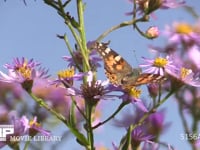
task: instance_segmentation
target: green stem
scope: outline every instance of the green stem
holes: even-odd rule
[[[122,102],[115,112],[109,117],[107,119],[102,122],[100,122],[93,127],[91,128],[95,129],[109,121],[113,118],[114,118],[117,113],[127,104],[129,103]]]
[[[141,119],[137,122],[139,123],[134,124],[132,129],[134,130],[136,127],[142,125],[140,124],[144,124],[143,123],[146,119],[147,118],[148,118],[150,114],[154,113],[156,109],[166,101],[174,92],[172,89],[165,97],[152,108],[148,113],[144,114],[142,118],[139,118]]]
[[[77,104],[77,103],[74,98],[74,96],[71,96],[71,97],[73,103],[76,107],[80,113],[84,118],[86,121],[87,119],[87,118],[83,111],[81,109]]]
[[[110,28],[101,34],[96,40],[96,41],[100,41],[104,38],[109,34],[114,31],[120,28],[128,26],[135,24],[137,24],[135,23],[142,21],[140,22],[146,21],[146,16],[144,16],[138,19],[133,19],[130,21],[125,21],[121,23]]]
[[[55,116],[60,120],[67,125],[67,121],[63,115],[59,113],[58,113],[50,107],[48,105],[43,99],[37,97],[31,92],[27,93],[32,97],[34,101],[42,107],[49,111],[49,112]]]
[[[88,141],[90,146],[89,150],[95,150],[94,145],[93,128],[92,130],[92,107],[88,104],[86,104],[86,118],[87,116],[86,124],[86,128]]]
[[[31,140],[28,140],[25,144],[24,148],[22,149],[24,150],[28,150],[28,148],[30,144]]]
[[[160,102],[161,98],[161,93],[162,95],[161,91],[162,89],[161,84],[160,82],[159,87],[158,98],[158,102]]]
[[[87,43],[85,30],[84,21],[84,5],[82,1],[83,0],[77,0],[77,8],[78,14],[79,26],[78,30],[79,28],[79,32],[81,41],[81,54],[82,52],[84,62],[83,63],[83,71],[86,72],[90,70],[90,66],[89,64],[87,45],[86,45]]]
[[[59,15],[61,15],[63,19],[64,19],[66,24],[70,30],[72,34],[76,41],[76,42],[81,49],[82,49],[81,40],[80,38],[74,29],[75,29],[71,23],[70,20],[66,15],[63,5],[61,0],[58,0],[59,9],[58,7],[57,9],[59,13]]]

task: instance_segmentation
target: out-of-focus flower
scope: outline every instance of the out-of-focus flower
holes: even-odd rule
[[[163,109],[161,110],[159,110],[159,111],[152,114],[147,118],[146,125],[148,132],[156,137],[160,137],[158,136],[163,133],[163,132],[167,130],[170,125],[170,123],[163,122],[165,121],[165,110]]]
[[[146,69],[146,67],[148,68],[143,71],[146,73],[159,74],[163,76],[166,74],[164,73],[172,74],[176,74],[177,70],[178,70],[177,66],[178,65],[173,63],[175,62],[173,62],[171,57],[167,56],[166,58],[160,57],[154,58],[156,59],[151,59],[143,58],[145,62],[139,66],[141,67],[145,67]]]
[[[144,14],[148,15],[157,10],[158,9],[166,9],[175,8],[179,7],[184,6],[185,2],[185,1],[182,0],[182,1],[172,0],[136,0],[137,7],[136,11],[140,14]],[[133,11],[131,12],[125,13],[128,15],[133,15]],[[134,3],[134,0],[128,0],[132,3]]]
[[[144,104],[143,105],[143,101],[140,99],[141,91],[142,90],[135,88],[137,87],[133,87],[129,92],[130,93],[126,93],[126,92],[121,96],[119,97],[123,99],[123,101],[128,101],[135,105],[143,111],[145,112],[149,112],[148,111]]]
[[[21,87],[19,87],[21,86],[15,83],[8,83],[0,81],[0,94],[1,100],[5,100],[7,98],[6,95],[9,94],[10,99],[12,96],[12,99],[21,99],[23,94],[22,95],[23,91]]]
[[[159,91],[159,85],[156,83],[151,83],[153,84],[148,84],[147,86],[149,93],[152,98],[154,98],[158,95]]]
[[[50,136],[50,132],[42,128],[40,123],[37,122],[37,117],[35,117],[31,120],[27,120],[29,119],[25,116],[22,116],[22,118],[20,120],[22,123],[24,127],[24,131],[28,133],[30,136],[34,136],[38,133],[42,133],[41,134],[46,136]]]
[[[158,147],[158,143],[152,142],[157,140],[156,138],[163,134],[169,126],[171,124],[165,122],[165,111],[163,110],[161,110],[151,114],[144,122],[143,124],[135,128],[132,133],[132,141],[135,147],[139,146],[140,143],[143,142],[143,147],[141,147],[142,150],[146,150],[150,148],[150,149],[155,150],[157,149],[154,147]],[[127,129],[132,125],[137,124],[138,122],[145,113],[141,109],[137,108],[133,112],[130,110],[120,118],[123,118],[118,120],[116,119],[114,120],[114,124],[118,127],[126,128]]]
[[[72,55],[74,56],[63,56],[63,59],[67,61],[69,63],[68,66],[71,67],[78,67],[78,69],[82,69],[78,71],[82,71],[83,69],[83,57],[80,51],[76,50],[78,51],[73,51]],[[102,66],[100,65],[100,61],[102,61],[102,60],[99,56],[95,50],[91,50],[93,51],[90,51],[89,56],[89,62],[92,69],[92,70],[96,70],[96,68]]]
[[[198,32],[196,32],[196,27],[194,27],[194,26],[187,23],[174,23],[172,27],[167,26],[164,32],[162,33],[167,36],[170,44],[178,44],[182,43],[188,45],[186,46],[198,45],[199,47],[200,39],[200,33]]]
[[[138,147],[142,141],[143,142],[148,141],[153,139],[155,136],[145,132],[145,129],[143,129],[143,126],[140,126],[136,128],[132,131],[131,136],[131,141],[132,147]]]
[[[200,80],[199,76],[196,76],[199,74],[192,73],[194,72],[190,69],[188,69],[183,67],[176,73],[178,74],[171,74],[174,78],[175,76],[176,82],[175,80],[176,85],[177,83],[184,84],[196,87],[200,87]]]
[[[66,117],[66,120],[70,115],[70,109],[72,105],[73,101],[71,96],[68,95],[72,95],[67,92],[68,90],[68,88],[64,88],[63,86],[53,85],[55,84],[50,84],[48,83],[52,81],[47,80],[43,80],[41,79],[35,81],[31,92],[39,98],[41,98],[48,103],[49,106],[54,109],[58,112],[62,114]],[[76,103],[83,112],[84,109],[84,105],[83,98],[78,95],[73,95],[73,98]],[[77,109],[75,109],[75,113],[77,124],[82,120],[82,117],[80,113]],[[37,115],[38,117],[38,119],[41,115],[45,115],[45,113],[41,113]],[[46,116],[42,116],[44,118]]]
[[[0,107],[0,124],[3,124],[7,122],[8,120],[8,115],[9,111],[7,107],[5,106],[7,105],[1,104]]]
[[[199,148],[200,146],[200,139],[199,139],[195,141],[195,146]]]
[[[146,32],[146,36],[151,39],[157,38],[159,35],[159,31],[158,27],[150,27]]]
[[[8,75],[0,71],[0,81],[4,82],[13,83],[20,83],[24,89],[29,90],[32,88],[33,81],[38,78],[47,78],[50,76],[46,73],[48,73],[48,70],[45,69],[40,67],[41,68],[37,68],[40,64],[36,62],[32,61],[34,60],[32,59],[28,61],[27,59],[23,58],[21,60],[18,58],[14,58],[13,63],[11,64],[5,64],[5,68],[9,69],[8,70]]]
[[[188,57],[190,64],[191,62],[191,67],[194,67],[191,69],[195,70],[199,70],[200,68],[200,47],[199,47],[195,45],[193,46],[189,49],[188,50],[186,54],[184,54],[188,56],[187,59]]]
[[[175,0],[162,0],[162,4],[161,4],[160,8],[163,9],[175,8],[184,6],[185,2],[184,0],[179,1]]]
[[[21,118],[11,117],[9,122],[8,123],[12,125],[14,125],[14,133],[9,135],[6,137],[6,141],[0,142],[0,148],[1,148],[6,145],[10,145],[12,148],[15,144],[16,145],[21,141],[15,141],[11,140],[10,136],[19,136],[28,135],[33,136],[38,133],[40,133],[46,136],[49,136],[50,134],[50,132],[42,128],[40,124],[37,121],[36,116],[33,120],[29,121],[26,116],[22,116]],[[30,132],[31,134],[34,129],[34,135],[31,135]]]
[[[144,124],[142,124],[142,128],[144,132],[148,132],[147,133],[155,136],[156,137],[161,134],[166,130],[169,125],[169,123],[165,123],[165,112],[164,110],[160,110],[150,115],[144,122]],[[118,127],[128,128],[129,126],[133,124],[137,124],[140,119],[145,113],[145,112],[138,108],[136,108],[134,112],[130,111],[127,113],[123,115],[122,119],[117,120],[117,119],[114,120],[114,124]]]

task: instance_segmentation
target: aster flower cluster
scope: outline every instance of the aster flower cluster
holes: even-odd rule
[[[158,55],[162,55],[164,57],[157,57],[154,59],[150,59],[144,58],[144,63],[140,66],[146,68],[145,72],[150,73],[158,73],[162,75],[168,75],[168,81],[163,86],[163,90],[168,91],[175,91],[175,95],[181,116],[181,119],[186,133],[196,134],[197,127],[198,122],[200,121],[197,116],[199,113],[199,88],[194,88],[200,86],[199,69],[199,56],[200,48],[199,41],[200,37],[199,30],[199,20],[197,23],[192,25],[192,24],[185,22],[177,22],[170,26],[168,25],[162,33],[167,39],[167,43],[165,47],[150,46],[151,50],[155,51]],[[153,97],[159,93],[155,92],[158,87],[149,85],[148,88]],[[192,118],[192,123],[196,128],[189,128],[190,124],[187,120],[187,114]],[[197,141],[194,143],[198,143],[198,139],[194,139]],[[191,139],[188,143],[192,143]],[[196,148],[199,146],[194,144]]]

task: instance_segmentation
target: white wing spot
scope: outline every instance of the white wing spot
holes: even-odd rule
[[[107,55],[103,52],[101,52],[102,56],[103,56]]]
[[[111,51],[110,48],[106,48],[105,51],[107,54]]]
[[[121,59],[121,55],[120,57],[119,55],[115,57],[115,60],[118,61]]]

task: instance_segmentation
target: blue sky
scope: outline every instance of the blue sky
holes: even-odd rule
[[[22,57],[33,58],[38,61],[41,62],[44,67],[48,68],[54,77],[57,71],[65,68],[67,64],[60,58],[63,56],[68,54],[68,52],[64,42],[56,37],[56,34],[61,34],[68,33],[70,42],[74,44],[74,41],[63,21],[57,14],[55,10],[46,5],[44,5],[42,1],[27,0],[27,6],[24,6],[22,0],[14,0],[16,1],[7,0],[7,2],[0,1],[0,52],[1,56],[0,61],[0,69],[3,70],[3,64],[11,61],[15,57]],[[87,0],[85,16],[85,22],[87,38],[88,41],[96,39],[102,32],[114,25],[126,20],[132,19],[123,13],[130,11],[132,6],[127,0],[103,0],[99,1],[91,0]],[[141,56],[150,56],[147,52],[148,46],[149,44],[158,46],[163,44],[165,40],[161,38],[154,40],[147,40],[140,36],[137,32],[132,30],[132,27],[126,27],[112,33],[104,39],[105,42],[109,40],[111,41],[110,46],[123,56],[132,66],[137,66],[141,61]],[[166,122],[171,122],[171,128],[162,137],[162,141],[165,141],[174,146],[177,150],[182,149],[189,149],[187,142],[180,140],[180,134],[183,133],[182,126],[179,119],[176,102],[172,97],[171,99],[167,101],[163,107],[166,107],[167,113]],[[195,20],[187,13],[182,9],[180,8],[175,10],[168,10],[156,11],[155,16],[156,14],[157,19],[151,19],[150,23],[141,24],[141,27],[145,29],[151,26],[155,25],[164,30],[165,25],[177,21],[187,21],[193,23]],[[104,135],[98,132],[98,137],[99,141],[106,138],[106,144],[111,148],[111,142],[119,142],[114,137],[119,137],[124,134],[121,131],[119,134],[116,128],[112,128],[108,125],[103,131],[111,132],[111,134]],[[200,0],[188,0],[188,4],[194,7],[194,9],[200,11]],[[106,113],[108,113],[118,104],[106,104],[107,108]],[[77,149],[73,142],[74,138],[65,144],[71,148]],[[72,15],[77,13],[73,4],[68,9]],[[99,73],[99,79],[106,79],[103,71]],[[62,129],[58,132],[62,133]],[[59,148],[62,149],[62,144]]]

